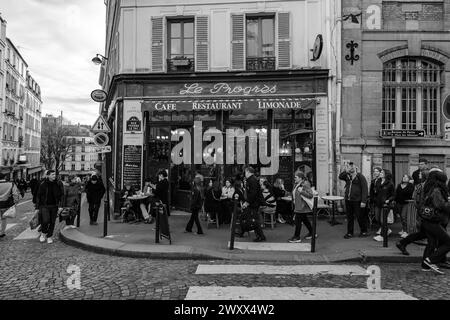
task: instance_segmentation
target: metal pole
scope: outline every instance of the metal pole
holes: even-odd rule
[[[106,154],[103,154],[104,160],[104,173],[106,186],[106,196],[104,202],[104,228],[103,237],[106,237],[108,232],[108,228],[109,208],[109,184],[107,176]]]
[[[234,250],[235,235],[235,231],[237,214],[237,205],[238,203],[236,199],[233,199],[234,207],[232,216],[231,227],[230,243],[229,248],[230,250]],[[217,216],[216,219],[218,218]]]
[[[160,243],[160,205],[158,204],[156,204],[156,214],[155,231],[155,243]]]
[[[383,217],[382,231],[383,237],[383,247],[386,248],[388,247],[388,227],[387,220],[389,209],[388,205],[384,204],[383,207],[383,213],[382,211]]]
[[[314,197],[313,217],[313,221],[312,225],[313,231],[311,243],[311,252],[314,253],[316,252],[316,239],[317,221],[317,213],[318,201],[318,197]]]
[[[395,185],[396,171],[396,140],[394,137],[392,140],[392,177],[394,185]]]

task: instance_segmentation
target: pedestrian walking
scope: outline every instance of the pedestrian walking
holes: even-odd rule
[[[308,233],[305,238],[307,240],[311,240],[313,233],[313,229],[311,223],[308,218],[307,215],[313,212],[308,203],[312,201],[313,197],[313,192],[311,188],[311,184],[303,172],[297,171],[294,177],[294,181],[295,185],[292,194],[294,209],[294,217],[295,229],[294,236],[288,241],[291,243],[301,243],[302,241],[300,236],[301,234],[302,222],[308,230]]]
[[[81,202],[81,183],[79,183],[76,176],[69,176],[69,185],[64,188],[63,207],[67,212],[66,225],[65,229],[75,228],[74,223],[76,217],[79,213]]]
[[[203,206],[204,196],[202,185],[202,179],[198,176],[194,178],[191,199],[191,207],[190,205],[191,212],[191,216],[185,230],[186,233],[192,233],[192,229],[195,222],[197,229],[197,235],[204,235],[199,218],[199,212]]]
[[[169,188],[168,175],[166,170],[161,170],[158,174],[158,182],[155,184],[151,184],[151,186],[154,190],[153,189],[153,193],[155,196],[155,201],[158,202],[158,201],[165,205],[167,209],[167,213],[169,217],[170,215],[169,198]],[[152,218],[156,217],[156,214],[154,210],[152,210]],[[154,204],[153,207],[155,208]]]
[[[255,170],[251,167],[247,167],[245,170],[245,176],[246,180],[245,187],[246,201],[242,206],[243,210],[247,210],[250,217],[255,221],[254,225],[254,229],[256,236],[255,242],[263,242],[267,240],[262,230],[261,225],[259,210],[260,206],[263,202],[261,189],[259,180],[254,176]]]
[[[4,238],[6,236],[7,218],[3,216],[6,211],[10,208],[18,203],[19,199],[19,193],[17,188],[14,183],[6,181],[6,175],[0,172],[0,238]]]
[[[62,201],[63,193],[56,179],[56,172],[50,169],[47,174],[47,178],[39,187],[36,198],[36,209],[40,211],[41,226],[40,242],[44,244],[45,240],[49,244],[53,243],[53,236],[57,214],[62,211]]]
[[[425,182],[426,178],[426,175],[424,175],[424,171],[428,171],[428,160],[424,158],[420,158],[418,167],[420,167],[415,171],[413,172],[412,177],[414,181],[414,185],[416,186],[421,183]]]
[[[358,222],[360,230],[360,237],[368,237],[367,228],[367,216],[365,210],[361,210],[366,208],[368,196],[368,190],[367,181],[363,175],[357,172],[355,165],[351,162],[345,167],[343,172],[339,175],[339,179],[345,181],[345,199],[347,218],[347,232],[344,238],[349,239],[353,238],[354,234],[354,219],[356,218]]]
[[[382,227],[384,220],[383,210],[387,205],[389,209],[392,207],[392,203],[395,197],[395,187],[392,181],[392,175],[389,170],[383,169],[380,174],[381,182],[379,186],[377,191],[377,195],[375,199],[375,216],[380,226],[374,238],[375,241],[382,242],[384,239],[382,235]],[[388,236],[392,233],[392,229],[388,229]]]
[[[26,191],[28,187],[28,186],[24,178],[23,177],[18,181],[18,185],[17,186],[21,196],[23,197],[21,198],[24,198]]]
[[[33,199],[34,198],[36,193],[39,182],[34,176],[30,181],[29,184],[30,190],[32,194]]]
[[[221,192],[220,185],[219,181],[215,181],[211,178],[208,182],[207,188],[205,192],[205,196],[204,207],[205,211],[207,214],[207,219],[209,219],[209,223],[216,223],[216,219],[219,219],[219,223],[222,219],[220,216],[220,200]]]
[[[97,175],[93,175],[86,185],[86,194],[89,207],[90,225],[98,225],[97,220],[100,207],[101,201],[105,193],[105,188],[101,180]]]
[[[414,191],[414,185],[410,181],[413,179],[407,174],[402,177],[402,182],[396,187],[394,202],[395,200],[395,211],[400,217],[401,222],[402,226],[402,230],[398,233],[402,238],[406,238],[408,236],[407,229],[407,221],[408,203],[412,198]]]

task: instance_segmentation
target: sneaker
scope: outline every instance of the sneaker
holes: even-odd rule
[[[344,237],[344,239],[349,239],[353,238],[353,235],[351,234],[346,234]]]
[[[290,243],[301,243],[302,241],[300,237],[293,237],[287,241]]]
[[[382,229],[381,227],[376,233],[377,235],[381,235]]]
[[[405,233],[402,229],[398,234],[401,236]]]
[[[276,220],[281,224],[286,224],[286,221],[281,217],[280,217]]]
[[[403,255],[408,256],[410,255],[408,251],[407,251],[405,246],[400,242],[397,242],[396,245],[397,248],[401,251]]]
[[[312,236],[313,235],[309,234],[307,235],[306,235],[304,239],[307,240],[312,240]],[[317,233],[315,237],[316,237],[317,240],[318,236]]]
[[[445,273],[441,271],[437,265],[431,263],[430,259],[428,258],[426,258],[423,262],[424,264],[430,268],[430,270],[438,274],[442,275],[446,274]]]
[[[42,243],[46,242],[46,236],[43,234],[42,233],[39,239],[40,242]]]
[[[369,236],[370,235],[366,232],[363,232],[359,234],[360,239],[361,238],[365,238]]]
[[[373,239],[378,242],[383,242],[384,238],[380,235],[378,235],[373,238]]]
[[[47,244],[52,244],[53,243],[53,239],[50,237],[48,238],[47,239]]]
[[[404,232],[401,236],[401,238],[405,239],[405,238],[409,236],[410,235],[406,232]]]

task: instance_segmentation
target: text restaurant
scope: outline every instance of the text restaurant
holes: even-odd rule
[[[252,165],[258,174],[265,175],[270,182],[282,177],[287,188],[292,188],[294,171],[300,168],[305,172],[317,188],[328,189],[328,151],[327,90],[328,70],[308,70],[256,75],[239,75],[222,74],[192,77],[180,76],[172,78],[146,79],[137,83],[124,82],[119,90],[124,94],[123,103],[116,103],[116,109],[115,134],[118,142],[114,149],[115,186],[116,190],[123,188],[125,184],[131,184],[139,191],[147,180],[155,181],[159,170],[167,170],[170,185],[170,205],[184,211],[189,209],[192,180],[199,173],[206,179],[222,180],[242,175],[245,165]],[[123,123],[123,131],[118,127],[117,123]],[[275,171],[263,170],[269,167]]]

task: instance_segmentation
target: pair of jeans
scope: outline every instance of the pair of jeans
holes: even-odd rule
[[[56,221],[58,214],[58,207],[56,206],[48,206],[46,207],[41,207],[40,212],[41,210],[41,231],[42,233],[47,235],[48,238],[52,237],[53,235],[54,230]]]
[[[429,257],[431,263],[436,264],[446,260],[446,253],[450,252],[450,236],[442,225],[438,223],[432,222],[426,220],[422,220],[422,226],[428,240],[428,245],[431,247],[436,248]]]
[[[395,212],[399,214],[400,216],[402,226],[402,230],[406,232],[407,232],[408,228],[407,227],[407,216],[408,204],[401,204],[397,203],[395,207]]]
[[[261,216],[259,210],[259,208],[248,208],[250,216],[256,221],[254,230],[257,237],[258,238],[265,239],[265,236],[262,230],[261,223]]]
[[[351,201],[347,200],[346,202],[347,224],[347,234],[353,235],[354,233],[354,220],[356,216],[356,218],[358,222],[361,234],[362,233],[367,233],[367,210],[362,210],[360,201]]]
[[[199,213],[200,209],[196,208],[197,209],[192,209],[192,212],[191,217],[186,227],[186,231],[191,232],[194,224],[195,223],[197,227],[197,233],[199,234],[203,234],[203,233],[199,218]]]
[[[90,221],[93,222],[97,222],[99,210],[100,208],[100,202],[96,203],[89,203],[89,211]]]
[[[302,226],[302,222],[305,225],[308,230],[309,234],[312,235],[313,233],[312,226],[307,216],[307,213],[301,213],[295,212],[294,215],[295,230],[294,237],[299,238],[301,233]]]

